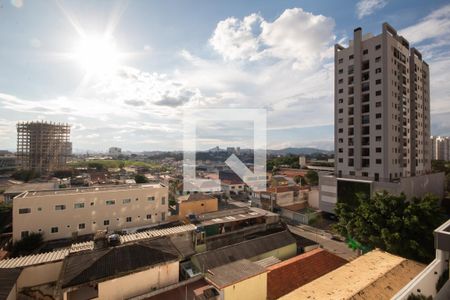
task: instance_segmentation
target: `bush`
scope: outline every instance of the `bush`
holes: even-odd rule
[[[36,233],[32,232],[27,236],[16,242],[13,247],[13,256],[24,255],[26,255],[32,252],[40,247],[43,243],[43,235],[40,233]]]
[[[149,182],[148,178],[143,175],[139,174],[135,176],[135,179],[136,183],[147,183]]]
[[[433,300],[432,296],[425,296],[422,294],[412,294],[408,296],[407,300]]]
[[[22,181],[27,182],[33,179],[40,177],[40,173],[33,170],[19,170],[12,174],[12,176],[11,176],[13,179]]]

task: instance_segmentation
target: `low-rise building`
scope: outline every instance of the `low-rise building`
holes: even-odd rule
[[[142,227],[166,221],[168,213],[168,188],[160,184],[145,184],[141,185],[127,185],[96,187],[47,191],[25,192],[15,198],[13,204],[13,239],[16,241],[32,232],[42,233],[45,240],[68,238],[74,238],[80,235],[92,234],[99,230],[116,231],[128,228]]]
[[[424,266],[422,264],[378,250],[374,250],[342,266],[297,289],[279,299],[285,300],[296,299],[308,299],[312,300],[333,299],[389,299],[414,277],[423,270]]]
[[[191,194],[178,197],[178,215],[180,220],[187,220],[190,216],[194,215],[194,216],[206,213],[218,211],[218,199],[213,196],[200,193],[193,193]]]
[[[5,190],[4,194],[5,202],[10,202],[14,199],[13,198],[25,192],[32,191],[48,191],[57,190],[59,187],[59,183],[56,181],[49,181],[49,182],[27,183],[21,183],[12,185]]]
[[[267,295],[267,272],[265,268],[257,264],[245,259],[243,259],[225,265],[208,270],[205,276],[206,281],[210,283],[218,292],[218,299],[228,300],[237,299],[255,300],[266,299]]]

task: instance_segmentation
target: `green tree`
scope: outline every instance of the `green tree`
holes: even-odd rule
[[[391,195],[386,192],[375,193],[371,199],[367,199],[362,195],[357,195],[355,203],[338,202],[336,210],[336,214],[339,220],[335,227],[340,234],[353,239],[365,246],[381,249],[400,256],[424,262],[430,262],[434,257],[434,249],[433,230],[441,224],[445,219],[437,198],[431,195],[427,195],[422,199],[414,199],[407,201],[405,195],[397,196]]]
[[[306,173],[305,178],[306,176],[306,181],[312,186],[317,186],[319,182],[319,177],[317,172],[312,170],[310,170]]]
[[[23,255],[27,255],[31,253],[38,248],[43,244],[43,237],[41,233],[36,233],[32,232],[27,236],[16,242],[15,243],[13,247],[13,256]]]
[[[137,174],[136,176],[135,174],[135,179],[136,183],[147,183],[149,182],[148,178],[143,175],[139,174]]]
[[[17,180],[27,182],[33,179],[40,177],[40,173],[33,170],[19,170],[14,173],[13,173],[11,177]]]
[[[304,177],[297,175],[292,179],[294,180],[296,184],[300,184],[302,186],[306,185],[307,183]]]

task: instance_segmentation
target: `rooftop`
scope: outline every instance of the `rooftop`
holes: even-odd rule
[[[181,202],[195,201],[206,200],[216,200],[218,199],[210,195],[208,195],[201,193],[192,193],[192,194],[180,196],[178,199]]]
[[[10,299],[8,297],[11,291],[16,284],[16,282],[21,273],[22,269],[0,269],[0,300],[6,299]]]
[[[192,257],[192,261],[197,261],[200,269],[205,271],[211,269],[242,259],[250,259],[264,253],[287,246],[291,244],[296,244],[295,240],[287,230],[280,232],[256,238],[235,244],[197,254]]]
[[[31,183],[15,184],[9,187],[5,192],[5,193],[12,194],[19,194],[28,191],[33,191],[54,190],[56,186],[56,182],[40,182],[38,183]]]
[[[95,281],[103,281],[103,280],[122,276],[142,270],[161,263],[178,260],[180,255],[167,236],[155,239],[103,249],[86,252],[75,253],[68,256],[64,261],[60,276],[60,280],[62,288],[66,288]]]
[[[91,193],[102,192],[117,191],[132,190],[154,188],[160,188],[165,186],[159,183],[157,184],[141,184],[135,185],[137,184],[127,185],[119,185],[97,186],[93,187],[73,188],[69,189],[49,190],[33,191],[29,191],[18,196],[17,197],[25,198],[30,197],[38,197],[56,195],[73,195]]]
[[[365,299],[360,293],[367,289],[371,290],[369,285],[378,284],[376,291],[375,298],[366,298],[369,299],[380,299],[381,293],[390,293],[395,294],[396,290],[393,290],[391,284],[393,279],[402,282],[406,278],[413,277],[419,272],[418,268],[405,267],[405,265],[418,264],[414,262],[409,262],[405,259],[379,250],[374,250],[361,256],[347,264],[303,286],[280,298],[285,300],[292,299],[308,299],[312,300],[319,299],[348,299],[354,297],[359,297]],[[410,280],[405,280],[403,285],[407,283]],[[392,271],[398,267],[398,271]],[[391,275],[396,274],[397,278]]]
[[[239,282],[266,272],[265,268],[246,259],[242,259],[231,263],[208,270],[205,276],[206,280],[212,284],[219,289],[221,289]]]

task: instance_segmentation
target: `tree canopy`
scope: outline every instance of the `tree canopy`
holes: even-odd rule
[[[311,186],[315,186],[318,185],[319,181],[319,177],[317,172],[313,170],[310,170],[306,173],[305,178],[306,176],[306,180]]]
[[[373,248],[378,248],[403,257],[423,262],[430,262],[434,257],[434,249],[433,230],[445,221],[445,217],[439,205],[438,199],[432,195],[428,195],[421,199],[414,199],[407,201],[405,195],[397,196],[391,195],[386,192],[374,194],[370,200],[361,195],[357,195],[357,205],[341,202],[337,204],[336,213],[339,220],[335,227],[339,233],[346,237],[354,239],[363,245]]]

